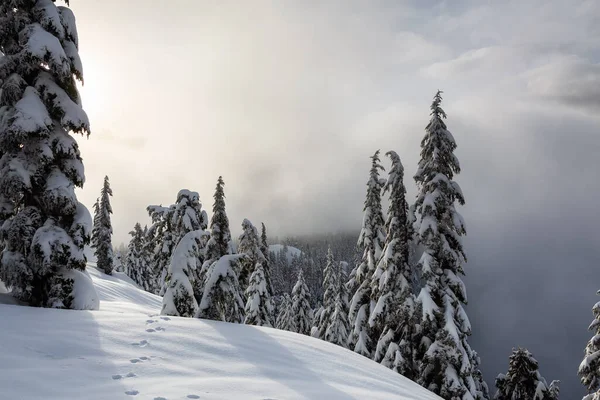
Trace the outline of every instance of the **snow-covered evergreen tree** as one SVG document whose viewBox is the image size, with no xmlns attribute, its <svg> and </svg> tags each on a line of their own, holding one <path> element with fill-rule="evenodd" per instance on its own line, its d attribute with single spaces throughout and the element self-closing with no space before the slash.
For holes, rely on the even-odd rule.
<svg viewBox="0 0 600 400">
<path fill-rule="evenodd" d="M 340 262 L 336 271 L 335 288 L 335 299 L 332 313 L 330 314 L 328 324 L 325 331 L 324 339 L 329 342 L 344 347 L 348 347 L 348 340 L 350 329 L 348 316 L 349 302 L 347 289 L 345 284 L 346 280 L 346 276 L 344 272 L 344 262 Z"/>
<path fill-rule="evenodd" d="M 94 234 L 99 230 L 100 205 L 100 198 L 97 198 L 96 201 L 93 206 L 93 218 L 92 233 L 90 243 L 91 247 L 95 249 L 97 248 L 97 235 Z"/>
<path fill-rule="evenodd" d="M 78 52 L 79 45 L 74 13 L 67 7 L 57 7 L 52 0 L 25 1 L 0 1 L 0 249 L 4 249 L 0 261 L 0 278 L 12 291 L 12 295 L 34 306 L 65 308 L 73 308 L 75 279 L 89 279 L 81 271 L 85 270 L 87 260 L 82 249 L 89 243 L 92 219 L 86 207 L 77 201 L 74 189 L 84 185 L 84 169 L 77 142 L 69 133 L 89 136 L 90 128 L 75 81 L 83 82 L 82 64 Z"/>
<path fill-rule="evenodd" d="M 166 280 L 166 287 L 161 314 L 166 315 L 186 317 L 195 317 L 198 307 L 195 297 L 192 284 L 195 278 L 193 271 L 200 266 L 200 254 L 203 248 L 206 238 L 209 234 L 203 230 L 196 230 L 187 233 L 179 242 L 173 253 Z"/>
<path fill-rule="evenodd" d="M 579 367 L 578 374 L 580 376 L 582 384 L 586 386 L 588 393 L 582 400 L 600 400 L 600 302 L 597 302 L 592 309 L 594 319 L 589 326 L 588 329 L 594 333 L 594 336 L 589 340 L 585 349 L 585 356 Z M 600 296 L 600 290 L 596 293 Z"/>
<path fill-rule="evenodd" d="M 379 150 L 371 157 L 372 163 L 369 179 L 367 183 L 367 192 L 364 207 L 363 225 L 358 240 L 358 245 L 364 250 L 361 262 L 353 272 L 349 285 L 357 288 L 353 296 L 350 306 L 350 318 L 352 330 L 351 342 L 353 346 L 353 350 L 358 353 L 370 358 L 374 352 L 377 338 L 373 338 L 369 324 L 370 313 L 374 306 L 371 296 L 372 285 L 371 278 L 375 271 L 376 265 L 381 255 L 385 240 L 384 221 L 381 202 L 381 191 L 385 182 L 380 179 L 379 172 L 385 169 L 380 163 Z"/>
<path fill-rule="evenodd" d="M 221 175 L 218 180 L 214 195 L 213 212 L 210 222 L 210 238 L 206 248 L 206 260 L 208 261 L 212 260 L 213 262 L 219 259 L 223 256 L 229 254 L 229 244 L 231 240 L 231 236 L 228 217 L 226 213 L 224 187 L 224 182 Z"/>
<path fill-rule="evenodd" d="M 323 271 L 323 292 L 324 290 L 322 307 L 319 311 L 315 313 L 315 328 L 313 336 L 321 339 L 325 338 L 327 328 L 330 323 L 330 318 L 336 306 L 336 300 L 339 289 L 339 274 L 336 267 L 331 247 L 329 245 L 326 260 L 326 265 Z"/>
<path fill-rule="evenodd" d="M 97 258 L 97 267 L 108 275 L 112 274 L 113 268 L 113 249 L 111 237 L 113 232 L 111 221 L 112 208 L 110 202 L 110 198 L 113 194 L 110 185 L 108 176 L 105 176 L 99 203 L 97 203 L 98 207 L 94 206 L 94 226 L 92 232 L 92 242 L 95 247 L 95 254 Z"/>
<path fill-rule="evenodd" d="M 235 255 L 225 255 L 213 263 L 207 271 L 203 294 L 199 306 L 196 316 L 202 318 L 228 322 L 241 323 L 244 321 L 244 310 L 245 306 L 237 276 L 238 267 L 234 264 L 240 263 L 247 256 L 244 254 L 237 254 Z"/>
<path fill-rule="evenodd" d="M 529 351 L 519 348 L 512 353 L 509 359 L 509 368 L 506 375 L 500 374 L 496 379 L 496 387 L 499 389 L 494 397 L 495 400 L 558 400 L 559 389 L 558 385 L 559 381 L 552 381 L 549 386 L 545 379 L 540 375 L 538 363 Z"/>
<path fill-rule="evenodd" d="M 146 233 L 147 229 L 142 229 L 140 224 L 136 223 L 133 230 L 129 233 L 132 237 L 129 243 L 125 260 L 125 273 L 139 286 L 146 291 L 152 292 L 154 277 L 151 268 L 151 254 L 147 253 L 146 240 Z"/>
<path fill-rule="evenodd" d="M 271 262 L 267 236 L 266 227 L 264 223 L 260 225 L 262 226 L 260 239 L 260 243 L 259 247 L 265 259 L 263 263 L 266 281 L 267 285 L 267 289 L 272 297 L 274 293 L 273 288 L 272 279 Z"/>
<path fill-rule="evenodd" d="M 311 329 L 313 316 L 312 313 L 312 309 L 310 305 L 310 294 L 304 279 L 303 271 L 301 268 L 298 273 L 298 279 L 292 291 L 292 317 L 293 321 L 292 326 L 294 332 L 309 335 Z"/>
<path fill-rule="evenodd" d="M 292 299 L 288 293 L 284 293 L 282 296 L 282 300 L 279 309 L 279 313 L 277 317 L 276 324 L 276 328 L 281 330 L 294 331 L 294 322 L 292 316 Z"/>
<path fill-rule="evenodd" d="M 202 208 L 198 193 L 183 188 L 178 192 L 176 203 L 168 207 L 150 205 L 147 209 L 153 223 L 149 230 L 149 234 L 152 238 L 153 256 L 153 267 L 157 280 L 155 291 L 162 296 L 165 292 L 167 272 L 174 249 L 182 238 L 189 232 L 199 230 L 206 230 L 208 223 L 208 218 L 206 213 Z M 198 253 L 200 262 L 204 261 L 204 250 Z M 203 250 L 207 243 L 201 243 L 200 245 Z M 209 238 L 202 238 L 206 242 Z"/>
<path fill-rule="evenodd" d="M 264 264 L 266 260 L 264 255 L 260 248 L 260 241 L 257 230 L 254 226 L 248 219 L 244 219 L 242 223 L 242 233 L 239 238 L 239 242 L 237 250 L 238 254 L 243 254 L 247 255 L 244 259 L 240 260 L 239 283 L 241 288 L 245 291 L 248 286 L 250 277 L 255 267 L 259 263 Z"/>
<path fill-rule="evenodd" d="M 371 284 L 372 298 L 376 305 L 371 314 L 369 322 L 374 338 L 378 338 L 374 359 L 392 369 L 411 379 L 417 377 L 413 361 L 414 317 L 414 296 L 412 288 L 412 271 L 409 265 L 409 242 L 411 235 L 408 216 L 408 205 L 405 198 L 406 191 L 403 183 L 404 169 L 397 152 L 391 151 L 386 154 L 391 158 L 392 164 L 387 181 L 384 187 L 384 192 L 389 192 L 389 208 L 385 227 L 387 234 L 383 253 L 374 273 Z"/>
<path fill-rule="evenodd" d="M 456 148 L 456 142 L 444 123 L 446 115 L 441 106 L 442 96 L 438 90 L 431 107 L 431 118 L 421 145 L 421 158 L 415 178 L 419 192 L 415 204 L 416 216 L 415 229 L 420 244 L 424 250 L 417 265 L 421 274 L 422 286 L 418 298 L 421 313 L 419 324 L 420 328 L 416 359 L 419 366 L 418 382 L 426 388 L 446 399 L 459 398 L 463 400 L 485 398 L 481 389 L 486 384 L 480 380 L 481 374 L 475 370 L 476 354 L 466 341 L 471 332 L 471 326 L 463 306 L 467 301 L 466 287 L 459 276 L 464 274 L 463 265 L 466 261 L 461 238 L 466 232 L 464 221 L 455 208 L 455 203 L 464 204 L 464 197 L 458 184 L 452 180 L 455 174 L 460 172 L 459 162 L 453 152 Z"/>
<path fill-rule="evenodd" d="M 267 284 L 264 269 L 261 263 L 258 263 L 255 268 L 251 276 L 249 284 L 245 294 L 247 299 L 245 309 L 245 324 L 272 327 L 273 325 L 272 317 L 273 313 L 273 306 L 270 294 L 267 288 Z"/>
</svg>

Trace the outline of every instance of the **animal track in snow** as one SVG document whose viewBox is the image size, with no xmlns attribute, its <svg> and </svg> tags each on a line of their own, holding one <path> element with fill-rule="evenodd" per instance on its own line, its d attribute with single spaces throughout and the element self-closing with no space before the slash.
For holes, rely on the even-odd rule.
<svg viewBox="0 0 600 400">
<path fill-rule="evenodd" d="M 165 321 L 169 321 L 172 319 L 168 317 L 161 316 L 160 319 Z"/>
<path fill-rule="evenodd" d="M 131 372 L 130 372 L 124 376 L 120 374 L 118 374 L 112 375 L 112 379 L 115 380 L 119 380 L 125 378 L 130 378 L 138 376 L 135 373 Z"/>
<path fill-rule="evenodd" d="M 130 390 L 125 392 L 126 395 L 135 396 L 140 393 L 138 392 L 140 391 L 134 390 Z"/>
<path fill-rule="evenodd" d="M 163 397 L 156 397 L 152 400 L 167 400 L 167 398 Z"/>
<path fill-rule="evenodd" d="M 188 395 L 187 394 L 187 398 L 192 399 L 199 399 L 200 397 L 200 396 L 192 394 Z"/>
<path fill-rule="evenodd" d="M 162 327 L 158 327 L 154 329 L 157 331 L 166 331 L 166 329 Z"/>
<path fill-rule="evenodd" d="M 137 358 L 133 359 L 130 359 L 130 362 L 136 364 L 134 363 L 138 363 L 142 361 L 141 359 Z"/>
<path fill-rule="evenodd" d="M 138 358 L 141 360 L 142 360 L 146 361 L 150 359 L 149 357 L 143 356 Z"/>
<path fill-rule="evenodd" d="M 150 329 L 146 329 L 146 332 L 153 333 L 151 332 L 155 332 L 155 329 L 149 328 Z"/>
<path fill-rule="evenodd" d="M 135 342 L 130 344 L 134 346 L 144 347 L 150 344 L 149 343 L 147 340 L 141 340 L 140 342 Z"/>
<path fill-rule="evenodd" d="M 151 324 L 159 321 L 155 320 L 149 319 L 150 320 L 146 320 L 146 324 Z"/>
</svg>

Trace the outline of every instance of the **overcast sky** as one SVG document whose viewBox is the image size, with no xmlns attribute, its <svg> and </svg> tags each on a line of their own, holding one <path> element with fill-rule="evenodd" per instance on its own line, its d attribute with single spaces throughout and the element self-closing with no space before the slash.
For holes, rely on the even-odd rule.
<svg viewBox="0 0 600 400">
<path fill-rule="evenodd" d="M 487 382 L 506 370 L 512 346 L 527 346 L 540 361 L 541 372 L 548 380 L 562 379 L 562 399 L 576 399 L 584 392 L 575 375 L 587 340 L 595 289 L 600 288 L 600 244 L 598 202 L 600 188 L 600 4 L 597 0 L 531 1 L 223 1 L 175 0 L 164 2 L 102 0 L 71 2 L 77 17 L 86 82 L 81 94 L 94 130 L 89 140 L 80 140 L 88 182 L 79 197 L 90 209 L 107 173 L 114 189 L 114 242 L 125 242 L 135 221 L 147 222 L 147 204 L 171 204 L 181 187 L 198 191 L 205 206 L 210 209 L 217 176 L 224 175 L 229 217 L 235 232 L 245 216 L 256 223 L 264 221 L 272 234 L 302 233 L 359 229 L 370 155 L 377 149 L 398 151 L 405 165 L 410 199 L 415 195 L 413 176 L 432 97 L 437 89 L 443 89 L 447 123 L 457 141 L 463 172 L 457 177 L 468 202 L 461 210 L 467 222 L 469 311 L 474 327 L 473 347 L 481 354 Z"/>
</svg>

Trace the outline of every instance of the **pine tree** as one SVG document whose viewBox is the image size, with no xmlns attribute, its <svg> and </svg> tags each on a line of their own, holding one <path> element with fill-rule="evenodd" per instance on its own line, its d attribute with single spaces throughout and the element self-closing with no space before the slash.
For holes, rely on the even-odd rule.
<svg viewBox="0 0 600 400">
<path fill-rule="evenodd" d="M 467 301 L 465 285 L 459 276 L 464 274 L 463 264 L 467 261 L 460 238 L 467 233 L 462 216 L 455 210 L 455 203 L 464 204 L 464 197 L 458 184 L 452 180 L 455 173 L 460 173 L 459 161 L 453 153 L 456 148 L 456 142 L 443 121 L 447 117 L 441 106 L 442 96 L 438 90 L 431 107 L 431 118 L 421 145 L 421 158 L 415 178 L 418 190 L 415 207 L 417 220 L 415 226 L 419 242 L 424 250 L 418 264 L 423 285 L 418 296 L 418 300 L 421 314 L 419 324 L 420 328 L 416 360 L 419 364 L 418 381 L 424 387 L 446 399 L 457 398 L 466 399 L 485 398 L 482 389 L 486 384 L 479 379 L 481 375 L 476 369 L 476 354 L 469 346 L 467 339 L 471 332 L 470 324 L 463 306 Z"/>
<path fill-rule="evenodd" d="M 196 315 L 198 307 L 194 294 L 193 287 L 194 275 L 193 271 L 199 266 L 200 258 L 200 253 L 203 249 L 203 245 L 205 242 L 205 237 L 209 235 L 206 231 L 202 230 L 190 231 L 180 240 L 173 253 L 166 281 L 166 287 L 161 314 L 166 315 L 186 317 L 192 317 Z"/>
<path fill-rule="evenodd" d="M 558 387 L 559 381 L 553 381 L 549 386 L 540 374 L 538 370 L 538 363 L 529 351 L 520 348 L 514 351 L 509 359 L 509 368 L 506 375 L 500 374 L 496 379 L 496 387 L 499 389 L 494 397 L 495 400 L 558 400 L 559 389 Z"/>
<path fill-rule="evenodd" d="M 279 308 L 280 309 L 279 314 L 276 321 L 276 328 L 281 330 L 294 331 L 293 319 L 292 316 L 292 299 L 288 293 L 284 293 L 282 297 L 282 301 Z"/>
<path fill-rule="evenodd" d="M 240 268 L 235 265 L 247 256 L 243 254 L 237 254 L 235 255 L 225 255 L 211 265 L 207 272 L 206 277 L 203 294 L 196 317 L 228 322 L 241 323 L 244 321 L 244 310 L 245 306 L 236 271 Z"/>
<path fill-rule="evenodd" d="M 242 223 L 242 233 L 239 238 L 238 253 L 247 255 L 244 259 L 240 260 L 239 283 L 244 292 L 248 286 L 250 277 L 257 263 L 265 263 L 265 258 L 260 248 L 260 241 L 257 230 L 248 219 L 244 219 Z"/>
<path fill-rule="evenodd" d="M 336 272 L 335 287 L 335 298 L 333 310 L 330 316 L 325 332 L 324 339 L 329 342 L 346 348 L 348 345 L 348 338 L 350 331 L 348 312 L 349 307 L 348 302 L 348 294 L 345 283 L 346 281 L 346 277 L 343 268 L 345 263 L 341 262 Z"/>
<path fill-rule="evenodd" d="M 94 226 L 92 232 L 92 241 L 95 247 L 95 254 L 97 258 L 97 267 L 108 275 L 112 274 L 113 266 L 113 250 L 111 238 L 113 232 L 112 227 L 110 214 L 112 214 L 112 208 L 110 202 L 110 198 L 113 194 L 109 181 L 108 176 L 105 176 L 103 187 L 101 191 L 100 202 L 94 206 L 95 215 L 94 216 Z"/>
<path fill-rule="evenodd" d="M 369 321 L 373 336 L 378 338 L 374 359 L 410 379 L 417 377 L 413 362 L 414 312 L 414 295 L 412 289 L 412 271 L 409 265 L 409 240 L 411 236 L 411 230 L 408 217 L 408 205 L 405 198 L 406 191 L 403 183 L 404 171 L 400 158 L 396 152 L 392 151 L 387 153 L 392 162 L 387 182 L 384 187 L 384 192 L 389 192 L 390 200 L 385 228 L 387 233 L 385 245 L 382 256 L 378 264 L 371 283 L 372 299 L 376 304 Z"/>
<path fill-rule="evenodd" d="M 586 386 L 588 393 L 582 400 L 600 400 L 600 302 L 597 302 L 592 309 L 594 319 L 588 328 L 590 331 L 594 332 L 594 336 L 589 340 L 585 349 L 585 356 L 579 367 L 578 373 L 581 379 L 582 384 Z M 596 293 L 600 296 L 600 290 Z"/>
<path fill-rule="evenodd" d="M 330 320 L 336 306 L 336 298 L 339 291 L 338 271 L 336 269 L 333 253 L 330 245 L 327 252 L 326 265 L 323 272 L 323 292 L 324 290 L 322 309 L 315 314 L 315 322 L 316 328 L 314 336 L 321 339 L 324 339 L 328 325 L 330 324 Z"/>
<path fill-rule="evenodd" d="M 75 187 L 84 187 L 84 169 L 77 142 L 69 133 L 89 136 L 90 128 L 88 118 L 82 107 L 75 80 L 83 81 L 82 64 L 78 52 L 78 36 L 73 12 L 67 7 L 57 7 L 52 1 L 13 1 L 0 1 L 0 247 L 3 251 L 0 263 L 0 278 L 12 291 L 12 295 L 34 306 L 65 308 L 73 308 L 75 276 L 87 279 L 84 274 L 75 272 L 85 270 L 84 246 L 89 243 L 92 219 L 86 207 L 77 201 Z"/>
<path fill-rule="evenodd" d="M 156 206 L 152 205 L 147 207 L 148 211 L 153 223 L 149 231 L 153 239 L 153 261 L 155 274 L 157 278 L 156 292 L 161 295 L 165 294 L 167 272 L 173 251 L 179 242 L 187 233 L 198 230 L 206 230 L 208 222 L 207 214 L 202 208 L 198 193 L 182 188 L 177 195 L 176 203 L 168 207 Z M 198 253 L 200 262 L 204 262 L 204 249 Z M 205 248 L 207 243 L 200 243 L 201 249 Z M 202 237 L 204 242 L 209 239 Z"/>
<path fill-rule="evenodd" d="M 265 261 L 263 262 L 266 281 L 267 283 L 267 288 L 271 297 L 274 294 L 272 280 L 271 261 L 266 230 L 265 224 L 261 223 L 262 228 L 261 231 L 260 243 L 259 247 L 264 257 Z"/>
<path fill-rule="evenodd" d="M 310 334 L 312 319 L 312 309 L 310 305 L 310 294 L 304 279 L 303 270 L 300 268 L 297 281 L 292 291 L 292 307 L 293 331 L 297 333 L 308 335 Z"/>
<path fill-rule="evenodd" d="M 147 228 L 142 229 L 140 224 L 136 223 L 133 230 L 129 233 L 132 237 L 129 243 L 125 260 L 125 273 L 139 286 L 146 291 L 152 291 L 153 283 L 153 272 L 150 268 L 151 255 L 147 252 L 146 241 L 146 234 Z"/>
<path fill-rule="evenodd" d="M 263 266 L 259 262 L 255 268 L 254 272 L 252 273 L 248 287 L 245 294 L 247 299 L 245 309 L 245 324 L 272 327 L 273 325 L 272 319 L 273 311 L 273 307 L 270 295 L 267 288 L 267 284 Z"/>
<path fill-rule="evenodd" d="M 371 278 L 375 270 L 376 264 L 381 255 L 385 240 L 384 223 L 381 202 L 381 193 L 384 182 L 379 178 L 379 171 L 385 170 L 380 163 L 379 150 L 371 157 L 372 163 L 369 179 L 367 183 L 367 192 L 364 207 L 363 225 L 358 240 L 358 246 L 364 249 L 362 260 L 353 273 L 349 285 L 357 288 L 353 296 L 350 307 L 350 318 L 352 329 L 351 343 L 353 344 L 353 350 L 358 353 L 370 358 L 375 349 L 376 339 L 371 336 L 369 324 L 370 312 L 374 305 L 371 299 Z"/>
<path fill-rule="evenodd" d="M 229 244 L 231 240 L 231 236 L 228 217 L 226 213 L 225 205 L 224 182 L 221 176 L 220 176 L 215 190 L 213 208 L 213 214 L 210 223 L 210 238 L 206 248 L 206 259 L 214 262 L 223 256 L 229 254 Z"/>
</svg>

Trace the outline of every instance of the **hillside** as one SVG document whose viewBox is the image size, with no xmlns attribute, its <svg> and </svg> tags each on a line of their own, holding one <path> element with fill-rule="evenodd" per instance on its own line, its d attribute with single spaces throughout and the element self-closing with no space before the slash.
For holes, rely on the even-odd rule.
<svg viewBox="0 0 600 400">
<path fill-rule="evenodd" d="M 44 399 L 128 399 L 135 398 L 156 400 L 195 399 L 378 399 L 434 400 L 436 396 L 384 367 L 351 352 L 316 339 L 279 330 L 201 320 L 159 316 L 161 298 L 137 289 L 125 275 L 106 276 L 90 266 L 89 270 L 101 300 L 100 312 L 70 311 L 1 305 L 2 325 L 0 332 L 0 383 L 2 398 L 23 400 Z"/>
</svg>

